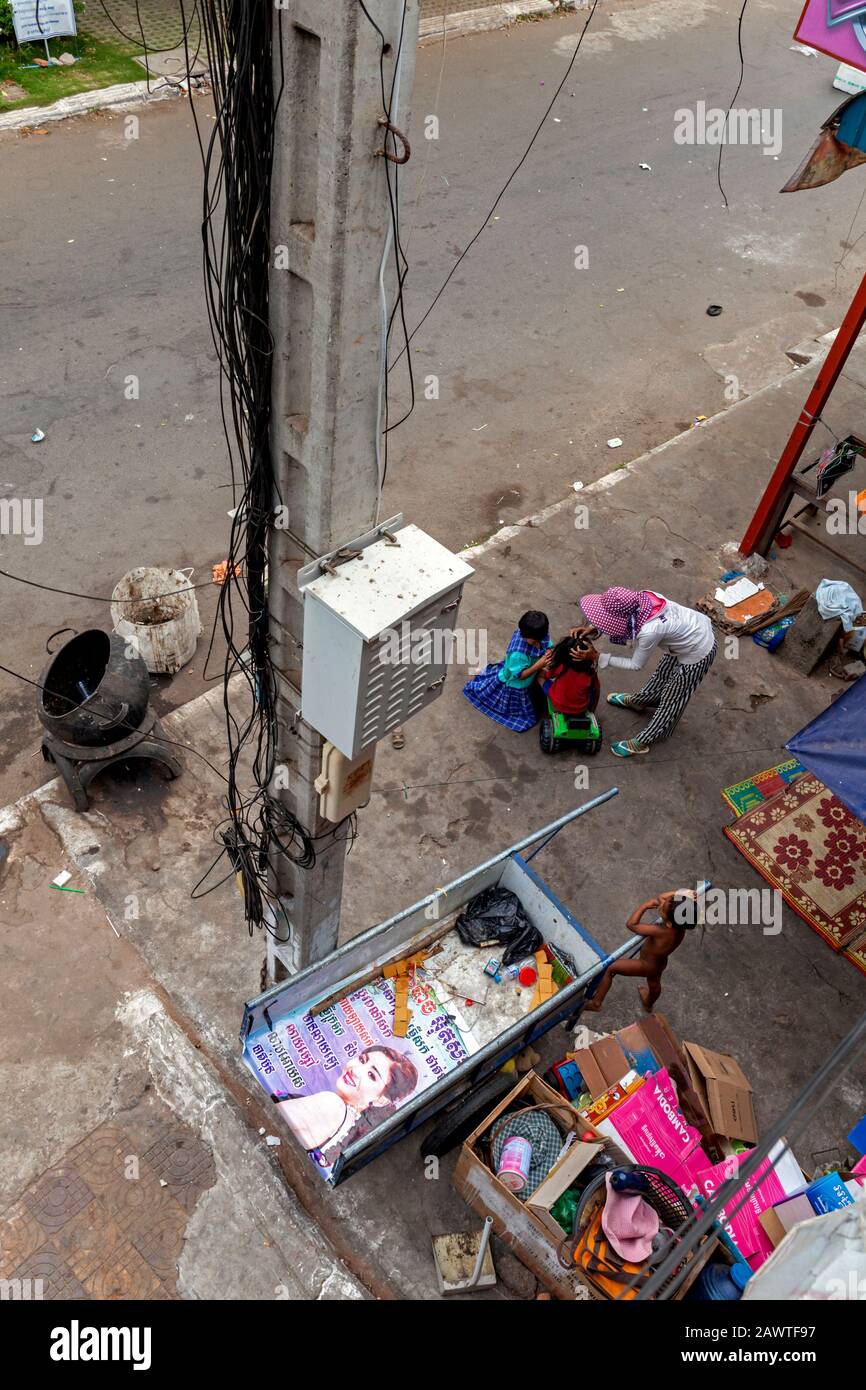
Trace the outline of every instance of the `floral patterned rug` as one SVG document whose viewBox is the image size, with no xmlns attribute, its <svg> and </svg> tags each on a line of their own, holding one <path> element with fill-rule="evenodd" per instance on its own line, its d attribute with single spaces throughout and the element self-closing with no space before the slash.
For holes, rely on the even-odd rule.
<svg viewBox="0 0 866 1390">
<path fill-rule="evenodd" d="M 725 835 L 771 885 L 779 890 L 788 904 L 837 951 L 841 952 L 866 974 L 866 828 L 814 775 L 806 773 L 770 799 L 739 817 L 732 825 L 724 827 Z"/>
</svg>

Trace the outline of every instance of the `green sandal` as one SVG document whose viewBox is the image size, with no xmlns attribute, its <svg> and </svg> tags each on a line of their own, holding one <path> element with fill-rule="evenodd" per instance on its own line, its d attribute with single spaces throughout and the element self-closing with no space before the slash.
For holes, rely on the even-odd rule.
<svg viewBox="0 0 866 1390">
<path fill-rule="evenodd" d="M 641 711 L 644 707 L 635 704 L 632 696 L 624 693 L 612 693 L 607 696 L 607 703 L 614 706 Z"/>
<path fill-rule="evenodd" d="M 610 750 L 615 756 L 623 758 L 648 754 L 650 749 L 639 744 L 636 739 L 630 739 L 617 742 L 611 744 Z"/>
</svg>

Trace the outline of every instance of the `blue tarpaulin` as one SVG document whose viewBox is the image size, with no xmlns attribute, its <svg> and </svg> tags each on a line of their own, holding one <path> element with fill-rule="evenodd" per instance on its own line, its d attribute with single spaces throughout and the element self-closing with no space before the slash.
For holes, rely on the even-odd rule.
<svg viewBox="0 0 866 1390">
<path fill-rule="evenodd" d="M 790 740 L 785 747 L 794 755 L 838 797 L 859 820 L 866 822 L 866 674 L 853 684 L 823 712 Z"/>
</svg>

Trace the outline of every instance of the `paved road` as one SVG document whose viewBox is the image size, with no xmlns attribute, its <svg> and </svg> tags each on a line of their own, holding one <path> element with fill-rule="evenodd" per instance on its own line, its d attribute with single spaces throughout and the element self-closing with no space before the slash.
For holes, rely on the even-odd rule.
<svg viewBox="0 0 866 1390">
<path fill-rule="evenodd" d="M 699 100 L 726 107 L 737 77 L 736 4 L 656 0 L 626 7 L 614 0 L 600 8 L 571 76 L 529 159 L 414 343 L 416 375 L 439 377 L 439 400 L 420 399 L 412 419 L 392 436 L 386 509 L 403 508 L 453 545 L 473 541 L 565 494 L 575 479 L 589 480 L 725 406 L 723 373 L 735 373 L 747 390 L 785 369 L 784 348 L 838 323 L 862 258 L 856 248 L 834 282 L 834 269 L 863 191 L 857 172 L 822 191 L 782 198 L 777 191 L 836 102 L 831 61 L 790 51 L 791 8 L 767 3 L 746 14 L 746 77 L 738 104 L 783 110 L 784 145 L 778 161 L 752 145 L 726 154 L 727 211 L 715 183 L 715 149 L 674 144 L 674 112 Z M 145 110 L 138 140 L 125 141 L 123 116 L 101 116 L 64 123 L 48 135 L 0 140 L 3 175 L 0 496 L 41 496 L 45 502 L 45 541 L 27 548 L 19 537 L 0 537 L 0 565 L 39 582 L 105 596 L 128 568 L 141 563 L 193 565 L 199 578 L 225 553 L 228 470 L 218 415 L 218 380 L 204 312 L 198 236 L 200 169 L 189 109 L 178 101 Z M 407 173 L 404 221 L 409 250 L 408 317 L 415 323 L 522 152 L 567 63 L 583 19 L 573 15 L 461 40 L 421 50 L 414 104 L 415 168 Z M 1 661 L 34 679 L 43 665 L 46 638 L 58 628 L 108 622 L 107 605 L 42 593 L 0 579 Z M 42 779 L 31 691 L 0 673 L 0 805 Z M 174 705 L 201 690 L 204 647 L 161 698 Z M 439 141 L 423 139 L 423 117 L 439 110 Z M 574 247 L 588 247 L 589 268 L 574 269 Z M 140 399 L 124 396 L 130 375 L 140 379 Z M 214 591 L 201 598 L 205 623 L 213 613 Z M 710 301 L 724 305 L 721 318 L 705 316 Z M 625 440 L 617 454 L 605 447 L 612 435 Z M 398 409 L 400 367 L 391 377 Z M 36 426 L 47 438 L 30 444 Z"/>
</svg>

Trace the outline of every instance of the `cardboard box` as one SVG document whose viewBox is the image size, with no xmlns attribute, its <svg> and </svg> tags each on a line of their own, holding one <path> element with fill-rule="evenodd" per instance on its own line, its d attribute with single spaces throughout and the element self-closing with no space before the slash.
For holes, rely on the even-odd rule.
<svg viewBox="0 0 866 1390">
<path fill-rule="evenodd" d="M 721 1158 L 709 1117 L 690 1077 L 687 1061 L 676 1036 L 664 1016 L 659 1014 L 649 1016 L 618 1031 L 615 1035 L 601 1039 L 570 1054 L 580 1068 L 586 1088 L 594 1100 L 633 1068 L 640 1076 L 666 1067 L 677 1092 L 679 1106 L 688 1122 L 700 1130 L 712 1162 Z"/>
<path fill-rule="evenodd" d="M 666 1068 L 676 1088 L 680 1108 L 686 1119 L 701 1132 L 705 1148 L 712 1158 L 719 1160 L 722 1156 L 716 1142 L 712 1125 L 702 1100 L 691 1079 L 686 1058 L 677 1037 L 663 1014 L 652 1014 L 631 1027 L 637 1030 L 657 1059 L 658 1065 Z"/>
<path fill-rule="evenodd" d="M 453 1178 L 454 1188 L 480 1217 L 490 1216 L 493 1221 L 493 1230 L 509 1248 L 536 1276 L 538 1280 L 558 1298 L 573 1301 L 586 1286 L 576 1268 L 565 1270 L 560 1263 L 558 1251 L 565 1234 L 554 1235 L 548 1223 L 552 1218 L 543 1219 L 500 1182 L 477 1151 L 480 1139 L 513 1101 L 523 1096 L 532 1103 L 555 1105 L 556 1109 L 548 1112 L 563 1132 L 563 1139 L 572 1130 L 579 1138 L 590 1131 L 596 1141 L 603 1142 L 603 1138 L 577 1112 L 565 1099 L 530 1071 L 482 1122 L 463 1144 Z"/>
<path fill-rule="evenodd" d="M 559 1198 L 604 1148 L 603 1141 L 588 1144 L 577 1139 L 570 1147 L 566 1153 L 552 1168 L 545 1179 L 526 1201 L 524 1205 L 549 1231 L 558 1242 L 570 1233 L 562 1228 L 551 1214 L 550 1210 Z"/>
<path fill-rule="evenodd" d="M 611 1085 L 608 1089 L 580 1111 L 588 1123 L 597 1125 L 606 1118 L 629 1096 L 641 1088 L 645 1081 L 634 1072 L 627 1072 L 621 1080 Z"/>
<path fill-rule="evenodd" d="M 567 1300 L 584 1297 L 586 1288 L 593 1299 L 605 1299 L 603 1295 L 583 1278 L 576 1265 L 567 1269 L 560 1263 L 559 1250 L 564 1237 L 557 1225 L 555 1235 L 550 1223 L 549 1211 L 532 1210 L 529 1200 L 525 1203 L 499 1181 L 477 1151 L 480 1139 L 514 1100 L 523 1095 L 535 1103 L 553 1103 L 557 1108 L 549 1112 L 565 1133 L 572 1129 L 579 1136 L 591 1130 L 596 1140 L 603 1139 L 564 1099 L 530 1071 L 464 1142 L 453 1179 L 455 1189 L 479 1216 L 492 1218 L 494 1232 L 556 1297 Z M 690 1271 L 674 1297 L 681 1299 L 715 1248 L 715 1240 L 706 1240 L 690 1262 Z M 605 1145 L 619 1163 L 628 1161 L 627 1156 L 613 1143 Z M 530 1200 L 537 1199 L 542 1193 L 543 1183 Z M 566 1154 L 560 1164 L 569 1160 Z"/>
<path fill-rule="evenodd" d="M 687 1042 L 683 1045 L 691 1080 L 714 1129 L 719 1135 L 751 1144 L 757 1144 L 758 1134 L 751 1086 L 735 1059 L 728 1054 L 712 1051 L 697 1044 Z"/>
<path fill-rule="evenodd" d="M 618 1031 L 616 1037 L 627 1056 L 629 1063 L 640 1075 L 645 1075 L 647 1071 L 655 1072 L 662 1063 L 661 1058 L 656 1055 L 640 1023 L 634 1023 Z"/>
<path fill-rule="evenodd" d="M 584 1049 L 579 1049 L 571 1055 L 579 1068 L 585 1085 L 593 1100 L 599 1097 L 629 1072 L 630 1064 L 622 1048 L 614 1036 L 603 1038 Z"/>
<path fill-rule="evenodd" d="M 701 1145 L 701 1132 L 687 1122 L 679 1109 L 677 1098 L 666 1069 L 661 1067 L 656 1073 L 648 1076 L 641 1088 L 627 1097 L 598 1124 L 603 1133 L 613 1138 L 631 1155 L 634 1162 L 659 1169 L 686 1191 L 693 1185 L 695 1173 L 708 1168 L 707 1156 Z"/>
<path fill-rule="evenodd" d="M 804 1192 L 786 1199 L 759 1213 L 758 1220 L 775 1248 L 793 1227 L 803 1221 L 813 1219 L 815 1215 L 814 1209 Z"/>
</svg>

